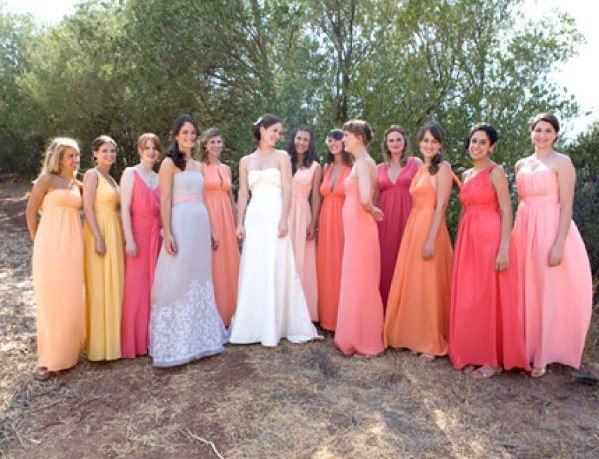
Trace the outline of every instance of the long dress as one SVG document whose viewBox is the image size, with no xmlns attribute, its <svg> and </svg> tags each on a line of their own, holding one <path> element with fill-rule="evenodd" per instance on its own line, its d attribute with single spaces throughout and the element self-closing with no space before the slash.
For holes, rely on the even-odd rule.
<svg viewBox="0 0 599 459">
<path fill-rule="evenodd" d="M 510 265 L 506 271 L 498 272 L 495 268 L 495 261 L 501 240 L 501 217 L 497 194 L 488 177 L 496 165 L 492 164 L 465 183 L 459 195 L 463 208 L 463 213 L 456 242 L 452 286 L 449 351 L 453 366 L 460 369 L 467 365 L 486 365 L 508 369 L 515 367 L 529 369 L 524 347 L 523 311 L 518 307 L 517 292 L 517 265 L 514 247 L 510 245 L 509 258 Z"/>
<path fill-rule="evenodd" d="M 114 360 L 121 357 L 120 337 L 121 333 L 121 318 L 124 282 L 124 260 L 123 241 L 120 214 L 118 208 L 120 200 L 118 189 L 112 186 L 102 174 L 96 173 L 98 181 L 94 205 L 95 220 L 104 239 L 106 252 L 102 257 L 95 252 L 95 240 L 87 222 L 85 222 L 83 231 L 84 237 L 84 264 L 87 319 L 87 356 L 90 361 L 109 360 Z"/>
<path fill-rule="evenodd" d="M 318 292 L 316 266 L 316 245 L 314 239 L 306 240 L 307 229 L 311 220 L 311 207 L 308 199 L 312 188 L 312 181 L 318 163 L 315 160 L 309 168 L 299 168 L 292 179 L 292 193 L 289 220 L 290 235 L 296 267 L 304 293 L 312 322 L 318 322 L 317 296 Z"/>
<path fill-rule="evenodd" d="M 134 182 L 130 210 L 132 231 L 137 248 L 136 256 L 125 255 L 125 277 L 121 323 L 121 357 L 126 358 L 133 358 L 139 355 L 146 355 L 148 350 L 148 331 L 151 306 L 151 292 L 156 264 L 161 243 L 160 197 L 158 187 L 150 189 L 137 172 L 133 170 Z"/>
<path fill-rule="evenodd" d="M 384 214 L 384 219 L 378 222 L 380 246 L 381 269 L 380 290 L 384 308 L 385 308 L 402 237 L 412 206 L 412 199 L 409 192 L 410 183 L 418 169 L 418 161 L 411 156 L 393 183 L 389 177 L 386 163 L 377 165 L 378 185 L 380 192 L 378 206 Z"/>
<path fill-rule="evenodd" d="M 250 170 L 248 174 L 248 183 L 251 193 L 251 199 L 247 208 L 245 219 L 246 235 L 242 251 L 236 312 L 232 320 L 230 343 L 243 344 L 260 342 L 263 346 L 276 346 L 282 337 L 296 344 L 320 337 L 311 321 L 305 297 L 296 271 L 291 242 L 289 236 L 278 238 L 278 226 L 282 209 L 281 172 L 276 168 L 272 167 L 261 170 Z"/>
<path fill-rule="evenodd" d="M 451 241 L 443 218 L 435 240 L 435 249 L 433 257 L 427 260 L 423 260 L 422 253 L 434 215 L 436 204 L 436 191 L 433 183 L 434 177 L 429 174 L 427 166 L 423 165 L 419 169 L 410 186 L 413 205 L 403 236 L 390 289 L 386 312 L 384 332 L 385 344 L 395 348 L 408 348 L 414 351 L 440 356 L 447 354 L 450 303 L 451 299 L 452 257 Z"/>
<path fill-rule="evenodd" d="M 343 207 L 344 248 L 343 254 L 340 293 L 337 323 L 334 341 L 338 348 L 346 355 L 358 354 L 374 356 L 384 351 L 382 332 L 383 328 L 383 305 L 378 287 L 380 279 L 380 261 L 377 225 L 372 215 L 365 210 L 360 202 L 358 182 L 355 176 L 349 175 L 344 182 L 346 196 Z"/>
<path fill-rule="evenodd" d="M 517 174 L 516 181 L 520 201 L 513 231 L 513 239 L 517 252 L 518 276 L 518 296 L 524 311 L 526 353 L 529 361 L 538 369 L 554 362 L 579 368 L 592 310 L 592 279 L 588 256 L 582 239 L 575 223 L 571 221 L 564 247 L 563 258 L 560 266 L 548 267 L 548 255 L 555 241 L 560 218 L 559 187 L 556 174 L 546 168 L 535 170 L 524 164 Z"/>
<path fill-rule="evenodd" d="M 210 217 L 219 239 L 219 245 L 217 250 L 212 252 L 212 274 L 217 307 L 225 325 L 228 326 L 235 311 L 237 294 L 237 288 L 240 256 L 238 242 L 235 230 L 235 222 L 229 194 L 232 185 L 230 177 L 223 164 L 204 164 L 205 190 L 205 201 L 210 213 Z"/>
<path fill-rule="evenodd" d="M 326 172 L 320 187 L 320 192 L 323 197 L 319 218 L 319 226 L 317 250 L 318 310 L 320 325 L 323 329 L 334 331 L 336 328 L 341 280 L 341 271 L 344 243 L 342 212 L 345 197 L 344 182 L 351 171 L 351 167 L 344 166 L 331 190 L 331 177 L 333 168 L 331 165 Z"/>
<path fill-rule="evenodd" d="M 150 345 L 149 354 L 153 357 L 153 366 L 166 367 L 184 364 L 192 360 L 221 353 L 227 340 L 226 331 L 216 306 L 211 275 L 211 237 L 209 216 L 203 201 L 203 174 L 198 171 L 182 171 L 174 175 L 172 187 L 171 230 L 177 249 L 177 255 L 168 255 L 163 243 L 158 259 L 152 293 L 152 308 L 150 322 Z"/>
<path fill-rule="evenodd" d="M 35 237 L 33 248 L 32 270 L 36 308 L 38 365 L 52 371 L 56 371 L 69 368 L 75 365 L 83 349 L 85 332 L 85 318 L 83 280 L 83 241 L 79 211 L 82 202 L 79 187 L 71 189 L 55 189 L 47 193 L 42 203 L 42 216 Z"/>
</svg>

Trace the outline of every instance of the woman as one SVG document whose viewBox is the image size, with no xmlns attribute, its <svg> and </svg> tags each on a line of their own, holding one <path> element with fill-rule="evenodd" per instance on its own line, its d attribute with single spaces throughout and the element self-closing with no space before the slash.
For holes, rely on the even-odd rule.
<svg viewBox="0 0 599 459">
<path fill-rule="evenodd" d="M 239 188 L 237 237 L 244 241 L 240 268 L 237 307 L 231 326 L 231 343 L 242 344 L 259 342 L 265 346 L 276 346 L 282 337 L 294 343 L 304 342 L 319 337 L 311 321 L 306 301 L 295 266 L 289 232 L 289 218 L 291 181 L 292 175 L 289 155 L 284 150 L 277 150 L 275 146 L 281 135 L 282 123 L 276 116 L 266 114 L 252 125 L 253 140 L 257 145 L 257 151 L 241 158 L 239 168 Z M 250 190 L 251 198 L 248 206 Z"/>
<path fill-rule="evenodd" d="M 35 182 L 27 204 L 26 213 L 27 224 L 33 243 L 32 271 L 36 306 L 38 366 L 35 375 L 39 379 L 47 379 L 54 372 L 72 367 L 76 364 L 83 348 L 85 332 L 83 277 L 83 243 L 79 211 L 81 207 L 81 184 L 74 179 L 79 162 L 79 148 L 76 142 L 69 138 L 54 138 L 47 148 L 42 172 Z M 41 218 L 38 223 L 38 214 L 41 210 Z"/>
<path fill-rule="evenodd" d="M 161 243 L 160 200 L 158 184 L 158 176 L 152 169 L 162 152 L 162 148 L 158 137 L 150 132 L 140 136 L 137 142 L 137 149 L 140 156 L 140 163 L 135 166 L 126 168 L 121 176 L 120 187 L 121 215 L 125 240 L 125 275 L 121 324 L 121 358 L 134 358 L 139 355 L 146 355 L 148 351 L 148 332 L 151 303 L 151 292 L 156 264 Z"/>
<path fill-rule="evenodd" d="M 386 346 L 397 348 L 407 348 L 421 355 L 422 359 L 430 361 L 447 354 L 452 264 L 451 244 L 445 221 L 445 213 L 451 190 L 453 174 L 449 163 L 443 159 L 441 150 L 444 136 L 441 126 L 437 124 L 428 124 L 421 128 L 418 135 L 420 151 L 424 159 L 424 165 L 419 168 L 410 186 L 413 205 L 403 236 L 390 289 L 386 312 L 384 336 Z"/>
<path fill-rule="evenodd" d="M 409 152 L 409 142 L 405 130 L 400 126 L 392 125 L 385 132 L 381 148 L 384 162 L 377 166 L 377 175 L 379 195 L 378 206 L 386 217 L 378 223 L 380 246 L 381 268 L 380 293 L 385 307 L 402 237 L 412 206 L 412 201 L 409 191 L 411 181 L 422 163 L 420 159 L 408 156 Z"/>
<path fill-rule="evenodd" d="M 384 350 L 382 335 L 383 323 L 383 306 L 378 287 L 380 279 L 380 265 L 378 232 L 376 222 L 384 219 L 381 210 L 373 205 L 372 199 L 376 185 L 376 164 L 367 152 L 367 145 L 372 141 L 372 131 L 367 122 L 360 120 L 350 120 L 343 125 L 346 150 L 353 156 L 355 162 L 351 172 L 344 182 L 346 196 L 343 208 L 344 243 L 338 315 L 334 342 L 345 355 L 375 356 Z"/>
<path fill-rule="evenodd" d="M 87 321 L 87 356 L 90 361 L 114 360 L 121 358 L 121 318 L 124 278 L 124 262 L 122 230 L 119 209 L 120 196 L 117 182 L 108 174 L 117 157 L 117 144 L 110 136 L 102 135 L 93 141 L 92 148 L 96 166 L 85 173 L 83 181 L 83 202 L 85 221 L 83 232 L 84 236 L 84 256 Z"/>
<path fill-rule="evenodd" d="M 508 181 L 504 170 L 489 158 L 498 140 L 498 133 L 490 124 L 480 123 L 471 127 L 466 144 L 474 166 L 463 174 L 463 186 L 459 196 L 462 206 L 456 244 L 452 285 L 450 325 L 449 355 L 454 366 L 478 378 L 488 378 L 505 369 L 529 367 L 524 350 L 523 318 L 518 308 L 515 257 L 510 247 L 512 212 Z"/>
<path fill-rule="evenodd" d="M 234 214 L 235 204 L 232 189 L 232 177 L 230 167 L 218 160 L 223 147 L 223 140 L 220 130 L 212 128 L 204 132 L 199 142 L 200 159 L 204 164 L 205 201 L 209 211 L 216 238 L 220 247 L 212 255 L 212 274 L 217 307 L 225 325 L 228 326 L 235 311 L 237 295 L 237 288 L 240 256 L 238 243 L 235 231 L 235 219 Z"/>
<path fill-rule="evenodd" d="M 295 128 L 292 132 L 288 150 L 290 156 L 293 176 L 292 181 L 290 215 L 290 234 L 296 267 L 306 299 L 312 322 L 318 322 L 317 292 L 316 253 L 315 235 L 320 206 L 320 199 L 319 188 L 321 180 L 321 167 L 315 159 L 315 148 L 314 135 L 308 127 L 301 125 Z"/>
<path fill-rule="evenodd" d="M 318 313 L 321 327 L 326 330 L 335 331 L 337 320 L 341 275 L 341 270 L 344 242 L 342 216 L 342 210 L 345 197 L 344 182 L 351 170 L 352 162 L 350 154 L 344 150 L 343 131 L 336 129 L 329 131 L 327 137 L 328 152 L 323 181 L 319 188 L 323 199 L 319 216 L 317 254 Z"/>
<path fill-rule="evenodd" d="M 152 307 L 150 323 L 150 352 L 154 366 L 165 367 L 180 365 L 196 359 L 220 353 L 224 350 L 223 345 L 226 341 L 226 331 L 216 306 L 211 275 L 211 248 L 218 251 L 218 241 L 211 239 L 210 215 L 203 201 L 204 180 L 202 163 L 193 159 L 191 155 L 196 141 L 198 129 L 195 119 L 188 115 L 182 115 L 175 120 L 171 129 L 171 136 L 173 140 L 159 171 L 160 205 L 164 242 L 159 254 L 152 293 Z"/>
<path fill-rule="evenodd" d="M 546 373 L 546 365 L 555 362 L 579 368 L 592 310 L 592 280 L 588 257 L 582 239 L 572 218 L 572 210 L 576 173 L 569 157 L 554 150 L 554 145 L 560 129 L 558 118 L 549 113 L 541 113 L 535 117 L 531 125 L 531 135 L 535 150 L 534 154 L 518 161 L 515 166 L 517 188 L 520 200 L 513 233 L 513 240 L 517 253 L 519 302 L 524 309 L 525 341 L 528 360 L 533 366 L 532 377 L 540 377 Z"/>
</svg>

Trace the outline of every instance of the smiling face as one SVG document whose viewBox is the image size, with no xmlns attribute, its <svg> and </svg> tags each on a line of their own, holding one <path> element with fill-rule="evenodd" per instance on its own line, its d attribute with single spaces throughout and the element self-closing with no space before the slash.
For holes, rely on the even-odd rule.
<svg viewBox="0 0 599 459">
<path fill-rule="evenodd" d="M 331 137 L 327 137 L 326 144 L 330 153 L 334 155 L 338 155 L 342 153 L 344 148 L 344 143 L 342 139 L 338 140 L 335 139 Z"/>
<path fill-rule="evenodd" d="M 217 135 L 208 139 L 206 142 L 206 150 L 208 154 L 211 159 L 217 159 L 222 151 L 223 145 L 223 140 L 221 136 Z"/>
<path fill-rule="evenodd" d="M 68 175 L 72 175 L 77 169 L 80 162 L 80 156 L 79 152 L 75 149 L 67 146 L 60 160 L 60 172 Z"/>
<path fill-rule="evenodd" d="M 531 135 L 532 141 L 535 146 L 540 149 L 544 149 L 551 148 L 556 139 L 558 134 L 552 124 L 546 121 L 541 120 L 537 122 L 532 130 Z"/>
<path fill-rule="evenodd" d="M 301 131 L 301 130 L 296 133 L 294 140 L 294 144 L 297 154 L 302 155 L 306 153 L 309 148 L 310 142 L 310 133 L 306 131 Z"/>
<path fill-rule="evenodd" d="M 471 157 L 475 162 L 483 160 L 493 151 L 495 144 L 491 145 L 491 142 L 486 132 L 482 130 L 477 130 L 470 136 L 468 147 L 468 151 Z"/>
<path fill-rule="evenodd" d="M 267 127 L 260 126 L 260 143 L 263 148 L 273 148 L 277 143 L 281 137 L 282 127 L 282 123 L 279 122 Z"/>
<path fill-rule="evenodd" d="M 153 141 L 149 140 L 148 139 L 142 147 L 138 148 L 138 152 L 140 156 L 140 162 L 145 163 L 154 164 L 158 159 L 160 155 L 160 151 L 157 147 Z"/>
<path fill-rule="evenodd" d="M 104 142 L 97 150 L 93 151 L 93 155 L 95 159 L 98 166 L 107 166 L 108 168 L 114 164 L 116 160 L 117 154 L 116 149 L 116 145 L 110 142 Z"/>
<path fill-rule="evenodd" d="M 178 133 L 174 136 L 178 143 L 179 148 L 182 152 L 189 153 L 191 152 L 195 145 L 196 140 L 197 136 L 197 132 L 195 128 L 191 122 L 186 121 L 181 127 Z"/>
<path fill-rule="evenodd" d="M 395 156 L 399 157 L 403 156 L 406 144 L 405 140 L 402 134 L 396 131 L 392 131 L 387 134 L 386 141 L 386 146 L 391 156 Z"/>
<path fill-rule="evenodd" d="M 419 149 L 423 156 L 426 160 L 430 160 L 435 157 L 442 147 L 442 143 L 437 140 L 431 133 L 428 129 L 424 134 L 422 138 L 419 142 Z"/>
</svg>

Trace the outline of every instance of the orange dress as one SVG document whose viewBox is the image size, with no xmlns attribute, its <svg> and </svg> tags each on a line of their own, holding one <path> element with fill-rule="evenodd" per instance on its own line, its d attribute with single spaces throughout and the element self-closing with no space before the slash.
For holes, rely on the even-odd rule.
<svg viewBox="0 0 599 459">
<path fill-rule="evenodd" d="M 444 218 L 436 235 L 434 256 L 428 260 L 423 260 L 422 251 L 432 222 L 436 204 L 436 191 L 434 185 L 434 178 L 429 173 L 426 165 L 419 169 L 410 186 L 413 206 L 403 236 L 394 272 L 387 304 L 384 331 L 385 345 L 396 348 L 408 348 L 414 351 L 440 356 L 448 353 L 448 336 L 452 273 L 452 250 L 450 240 Z"/>
<path fill-rule="evenodd" d="M 212 273 L 215 297 L 217 308 L 225 325 L 229 326 L 236 307 L 238 278 L 240 257 L 238 243 L 235 231 L 235 222 L 229 194 L 231 187 L 231 179 L 223 164 L 204 164 L 204 199 L 210 214 L 211 223 L 214 228 L 219 240 L 218 250 L 212 252 Z"/>
<path fill-rule="evenodd" d="M 365 210 L 360 202 L 357 179 L 351 173 L 345 180 L 346 197 L 343 207 L 344 248 L 343 253 L 341 281 L 337 326 L 334 341 L 337 346 L 344 354 L 349 355 L 356 353 L 364 355 L 376 355 L 384 351 L 382 331 L 383 327 L 383 305 L 379 289 L 380 271 L 380 261 L 378 227 L 372 215 Z"/>
<path fill-rule="evenodd" d="M 323 197 L 319 219 L 319 229 L 316 256 L 318 288 L 318 310 L 320 325 L 323 329 L 334 331 L 336 327 L 341 279 L 341 270 L 344 242 L 342 215 L 342 210 L 345 198 L 344 182 L 352 168 L 345 165 L 331 189 L 331 177 L 333 168 L 331 165 L 325 174 L 319 191 Z"/>
</svg>

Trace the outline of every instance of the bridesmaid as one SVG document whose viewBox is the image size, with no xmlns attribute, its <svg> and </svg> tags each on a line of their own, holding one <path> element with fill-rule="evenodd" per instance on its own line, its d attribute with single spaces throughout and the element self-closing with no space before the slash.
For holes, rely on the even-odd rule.
<svg viewBox="0 0 599 459">
<path fill-rule="evenodd" d="M 217 307 L 225 325 L 229 326 L 236 307 L 237 289 L 240 256 L 238 243 L 235 231 L 235 217 L 234 213 L 235 205 L 232 189 L 232 176 L 230 167 L 218 160 L 223 147 L 223 139 L 220 130 L 212 128 L 204 132 L 199 142 L 200 159 L 204 164 L 205 201 L 209 211 L 215 236 L 218 241 L 218 250 L 212 252 L 212 274 Z"/>
<path fill-rule="evenodd" d="M 343 131 L 335 128 L 327 134 L 327 145 L 329 152 L 327 156 L 327 164 L 324 169 L 324 177 L 319 189 L 323 199 L 319 217 L 317 250 L 318 310 L 320 325 L 324 330 L 335 331 L 337 320 L 341 275 L 341 270 L 344 242 L 343 234 L 342 209 L 345 198 L 344 182 L 351 170 L 352 162 L 350 154 L 344 150 Z"/>
<path fill-rule="evenodd" d="M 424 165 L 419 168 L 410 186 L 413 205 L 403 236 L 390 289 L 385 320 L 384 336 L 386 345 L 396 348 L 407 348 L 429 361 L 448 352 L 448 335 L 452 265 L 451 243 L 445 222 L 445 213 L 451 190 L 453 174 L 449 163 L 443 159 L 441 150 L 444 136 L 441 126 L 437 124 L 428 124 L 421 128 L 418 135 L 420 151 L 424 159 Z"/>
<path fill-rule="evenodd" d="M 360 120 L 350 120 L 343 125 L 346 149 L 356 160 L 351 172 L 344 182 L 346 197 L 343 207 L 344 242 L 338 317 L 334 342 L 345 355 L 360 354 L 366 356 L 374 356 L 384 351 L 382 332 L 383 326 L 383 306 L 378 287 L 380 279 L 380 263 L 378 233 L 376 222 L 384 219 L 381 210 L 373 205 L 372 199 L 376 185 L 376 164 L 367 152 L 367 145 L 372 141 L 372 131 L 367 122 Z"/>
<path fill-rule="evenodd" d="M 83 277 L 83 241 L 79 211 L 82 204 L 80 183 L 73 179 L 79 163 L 79 147 L 74 140 L 67 138 L 54 138 L 46 150 L 44 165 L 41 174 L 35 182 L 27 204 L 26 214 L 27 224 L 33 243 L 33 256 L 32 265 L 37 324 L 37 339 L 38 367 L 34 376 L 42 380 L 49 378 L 53 372 L 69 368 L 75 365 L 83 349 L 85 332 Z M 38 214 L 42 210 L 41 218 L 38 224 Z"/>
<path fill-rule="evenodd" d="M 296 267 L 306 299 L 312 322 L 318 322 L 317 292 L 316 251 L 315 236 L 321 198 L 319 192 L 319 188 L 321 181 L 321 167 L 315 159 L 315 145 L 313 132 L 306 126 L 300 125 L 293 129 L 288 149 L 291 159 L 293 177 L 292 182 L 291 204 L 289 217 L 290 225 L 290 233 Z"/>
<path fill-rule="evenodd" d="M 579 368 L 592 311 L 592 277 L 587 253 L 583 241 L 575 224 L 572 220 L 572 209 L 576 176 L 575 170 L 569 157 L 554 150 L 554 144 L 560 129 L 558 118 L 548 113 L 541 113 L 535 117 L 531 125 L 531 135 L 535 150 L 534 154 L 518 161 L 515 166 L 517 188 L 520 200 L 513 235 L 517 253 L 519 301 L 524 308 L 525 340 L 528 361 L 533 364 L 532 377 L 542 377 L 546 372 L 546 365 L 555 362 Z"/>
<path fill-rule="evenodd" d="M 113 360 L 121 357 L 120 335 L 124 277 L 124 262 L 122 230 L 119 212 L 119 191 L 117 183 L 109 174 L 110 169 L 117 159 L 117 144 L 110 136 L 103 135 L 93 141 L 92 148 L 96 166 L 85 173 L 83 181 L 83 202 L 85 221 L 83 230 L 84 238 L 84 255 L 87 322 L 87 356 L 90 361 Z"/>
<path fill-rule="evenodd" d="M 379 194 L 378 205 L 386 217 L 378 223 L 380 246 L 381 268 L 380 293 L 385 307 L 402 237 L 412 206 L 412 201 L 409 191 L 410 183 L 422 163 L 420 159 L 408 156 L 409 152 L 409 142 L 405 131 L 401 126 L 392 125 L 385 132 L 382 144 L 382 151 L 384 162 L 377 166 L 377 173 Z"/>
<path fill-rule="evenodd" d="M 450 326 L 449 355 L 454 366 L 478 378 L 488 378 L 505 369 L 529 367 L 524 350 L 524 333 L 522 315 L 518 309 L 517 292 L 517 270 L 509 264 L 516 259 L 510 248 L 510 236 L 512 220 L 512 209 L 507 177 L 502 168 L 493 162 L 490 157 L 498 139 L 497 131 L 490 124 L 480 123 L 471 127 L 466 145 L 475 166 L 463 174 L 464 184 L 459 196 L 462 206 L 458 231 L 453 275 Z M 476 364 L 481 367 L 474 370 Z"/>
<path fill-rule="evenodd" d="M 133 167 L 129 167 L 124 170 L 120 183 L 121 215 L 125 240 L 125 274 L 123 308 L 121 320 L 121 357 L 126 358 L 134 358 L 139 355 L 146 355 L 148 347 L 148 330 L 151 305 L 151 291 L 156 263 L 161 243 L 160 228 L 160 201 L 158 185 L 158 176 L 152 169 L 162 152 L 162 148 L 158 137 L 151 133 L 145 133 L 137 140 L 137 149 L 140 156 L 140 163 Z"/>
</svg>

